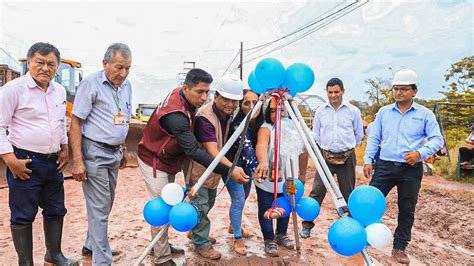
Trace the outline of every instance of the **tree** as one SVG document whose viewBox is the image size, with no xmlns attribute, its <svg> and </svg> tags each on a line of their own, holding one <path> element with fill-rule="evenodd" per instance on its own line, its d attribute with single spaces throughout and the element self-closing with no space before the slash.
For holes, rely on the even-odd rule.
<svg viewBox="0 0 474 266">
<path fill-rule="evenodd" d="M 373 120 L 375 115 L 381 107 L 390 103 L 393 102 L 393 96 L 390 89 L 390 84 L 389 79 L 378 77 L 372 79 L 370 78 L 365 80 L 366 84 L 370 85 L 369 89 L 364 93 L 369 96 L 366 104 L 367 106 L 366 110 L 361 110 L 363 114 L 366 118 L 369 121 Z"/>
<path fill-rule="evenodd" d="M 474 103 L 474 56 L 468 56 L 451 65 L 451 69 L 448 69 L 445 75 L 445 81 L 448 82 L 447 86 L 442 86 L 448 91 L 441 92 L 445 97 L 441 100 L 442 102 L 457 103 Z M 457 143 L 467 136 L 470 130 L 469 127 L 474 121 L 474 107 L 470 106 L 441 106 L 440 109 L 443 126 L 445 130 L 448 143 Z"/>
<path fill-rule="evenodd" d="M 448 74 L 445 74 L 445 81 L 447 82 L 453 80 L 452 82 L 448 84 L 451 90 L 456 92 L 461 91 L 465 91 L 474 89 L 473 76 L 474 78 L 474 56 L 468 56 L 455 63 L 451 65 L 451 69 L 447 69 Z M 445 88 L 445 86 L 442 87 Z"/>
</svg>

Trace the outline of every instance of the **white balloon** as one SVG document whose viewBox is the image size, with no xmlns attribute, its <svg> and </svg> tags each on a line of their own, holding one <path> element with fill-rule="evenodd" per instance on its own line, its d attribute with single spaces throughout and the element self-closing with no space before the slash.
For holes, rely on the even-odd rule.
<svg viewBox="0 0 474 266">
<path fill-rule="evenodd" d="M 169 205 L 173 206 L 183 201 L 184 193 L 182 187 L 176 183 L 170 183 L 166 185 L 165 185 L 161 191 L 161 195 L 164 201 Z"/>
<path fill-rule="evenodd" d="M 384 247 L 388 245 L 392 242 L 393 238 L 393 236 L 391 230 L 385 225 L 381 223 L 374 223 L 369 225 L 365 228 L 367 235 L 367 242 L 373 247 Z"/>
</svg>

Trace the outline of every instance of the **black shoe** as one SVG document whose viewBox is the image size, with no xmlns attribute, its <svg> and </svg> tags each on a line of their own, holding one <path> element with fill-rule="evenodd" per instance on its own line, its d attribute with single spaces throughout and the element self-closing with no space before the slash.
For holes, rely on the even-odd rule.
<svg viewBox="0 0 474 266">
<path fill-rule="evenodd" d="M 88 249 L 87 247 L 83 246 L 81 252 L 82 256 L 92 256 L 92 250 Z M 112 249 L 112 256 L 116 256 L 122 254 L 120 253 L 122 252 L 118 251 Z"/>
<path fill-rule="evenodd" d="M 92 250 L 89 249 L 84 246 L 83 245 L 81 252 L 82 256 L 92 256 Z"/>
<path fill-rule="evenodd" d="M 171 254 L 183 254 L 185 253 L 184 249 L 173 246 L 170 242 L 169 244 L 171 252 Z"/>
</svg>

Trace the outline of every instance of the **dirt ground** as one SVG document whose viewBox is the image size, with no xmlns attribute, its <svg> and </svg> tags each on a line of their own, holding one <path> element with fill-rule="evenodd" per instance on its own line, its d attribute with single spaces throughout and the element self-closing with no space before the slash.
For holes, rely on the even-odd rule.
<svg viewBox="0 0 474 266">
<path fill-rule="evenodd" d="M 433 264 L 440 265 L 474 265 L 474 185 L 448 181 L 438 176 L 424 177 L 416 212 L 416 219 L 412 236 L 412 241 L 407 250 L 413 265 Z M 257 218 L 257 206 L 254 188 L 247 201 L 244 213 L 244 226 L 253 236 L 246 240 L 248 256 L 237 256 L 231 249 L 232 236 L 226 232 L 229 224 L 228 209 L 230 201 L 227 191 L 223 190 L 210 214 L 212 220 L 211 235 L 217 238 L 216 249 L 222 253 L 222 258 L 218 262 L 206 260 L 195 254 L 191 243 L 184 234 L 170 229 L 170 242 L 185 249 L 185 255 L 174 256 L 174 261 L 179 265 L 331 265 L 335 264 L 350 265 L 365 265 L 362 256 L 346 257 L 341 256 L 332 251 L 327 241 L 327 234 L 329 227 L 338 217 L 330 198 L 326 197 L 311 238 L 302 240 L 302 255 L 290 250 L 282 250 L 278 258 L 267 257 L 263 250 L 263 240 Z M 145 187 L 137 168 L 126 168 L 121 170 L 116 193 L 116 199 L 109 223 L 109 237 L 112 248 L 121 253 L 114 257 L 114 265 L 132 265 L 145 249 L 150 240 L 150 229 L 143 219 L 142 210 L 147 198 Z M 87 223 L 85 204 L 81 184 L 71 179 L 65 181 L 67 213 L 63 237 L 63 252 L 67 255 L 80 260 L 83 265 L 90 265 L 90 258 L 82 258 L 80 251 L 86 235 Z M 12 241 L 9 227 L 8 188 L 0 189 L 0 265 L 15 265 L 17 260 Z M 34 258 L 37 265 L 43 264 L 44 246 L 41 211 L 39 211 L 34 227 Z M 388 208 L 382 221 L 395 231 L 397 214 L 396 201 L 396 192 L 394 189 L 387 198 Z M 375 263 L 383 265 L 397 265 L 390 257 L 391 247 L 381 249 L 367 248 Z M 309 194 L 315 170 L 308 169 L 305 194 Z M 295 239 L 293 227 L 291 223 L 288 232 L 291 239 Z M 152 265 L 152 257 L 148 256 L 144 262 L 145 265 Z M 358 179 L 359 184 L 369 182 L 360 175 Z M 182 183 L 182 178 L 177 181 Z"/>
</svg>

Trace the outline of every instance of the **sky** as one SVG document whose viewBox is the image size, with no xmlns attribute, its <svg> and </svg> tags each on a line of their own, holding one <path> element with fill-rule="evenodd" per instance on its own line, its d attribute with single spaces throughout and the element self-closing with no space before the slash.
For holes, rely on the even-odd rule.
<svg viewBox="0 0 474 266">
<path fill-rule="evenodd" d="M 81 62 L 86 75 L 102 69 L 101 62 L 106 49 L 112 42 L 122 42 L 128 44 L 132 51 L 132 66 L 129 79 L 132 83 L 134 107 L 139 103 L 159 103 L 171 89 L 177 86 L 179 74 L 186 66 L 183 61 L 195 61 L 197 67 L 207 70 L 217 81 L 230 65 L 228 72 L 238 74 L 237 61 L 230 63 L 240 48 L 241 40 L 244 46 L 243 65 L 244 81 L 260 60 L 269 56 L 278 59 L 286 66 L 296 63 L 305 63 L 315 71 L 315 83 L 308 93 L 327 98 L 324 90 L 326 82 L 334 76 L 342 79 L 346 88 L 345 99 L 366 100 L 365 92 L 369 87 L 363 80 L 379 77 L 390 80 L 396 71 L 402 68 L 409 68 L 417 72 L 420 81 L 418 97 L 426 99 L 439 99 L 444 82 L 444 75 L 453 63 L 467 56 L 474 55 L 474 0 L 443 0 L 432 1 L 410 0 L 373 0 L 305 37 L 255 60 L 249 61 L 266 51 L 245 50 L 282 37 L 306 24 L 355 1 L 351 0 L 263 1 L 244 1 L 232 0 L 210 1 L 93 1 L 10 1 L 0 0 L 0 47 L 13 58 L 25 57 L 28 48 L 34 43 L 40 41 L 50 42 L 59 48 L 62 57 Z M 10 61 L 1 50 L 0 64 Z"/>
</svg>

